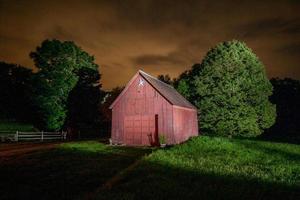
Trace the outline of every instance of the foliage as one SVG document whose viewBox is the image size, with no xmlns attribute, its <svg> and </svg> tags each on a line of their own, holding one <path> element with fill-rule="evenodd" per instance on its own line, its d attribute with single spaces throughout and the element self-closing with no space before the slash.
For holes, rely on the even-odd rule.
<svg viewBox="0 0 300 200">
<path fill-rule="evenodd" d="M 299 116 L 300 110 L 300 80 L 295 80 L 288 78 L 282 79 L 276 78 L 272 78 L 271 82 L 273 86 L 273 93 L 271 97 L 270 96 L 270 101 L 276 105 L 277 116 L 275 125 L 264 135 L 272 139 L 290 139 L 294 142 L 298 142 L 299 144 L 300 138 L 299 134 L 300 130 L 300 114 Z"/>
<path fill-rule="evenodd" d="M 292 199 L 297 196 L 300 185 L 300 146 L 295 145 L 257 141 L 201 136 L 193 139 L 184 144 L 167 149 L 157 150 L 147 157 L 130 173 L 120 183 L 115 185 L 111 190 L 102 191 L 98 193 L 98 199 L 260 199 Z"/>
<path fill-rule="evenodd" d="M 19 65 L 13 64 L 9 64 L 4 62 L 0 62 L 0 89 L 1 93 L 0 104 L 0 118 L 7 119 L 12 119 L 22 121 L 32 121 L 31 116 L 32 116 L 31 93 L 31 83 L 32 71 Z"/>
<path fill-rule="evenodd" d="M 84 127 L 88 127 L 93 129 L 97 129 L 100 125 L 100 112 L 99 108 L 100 104 L 103 94 L 102 95 L 100 80 L 101 76 L 98 70 L 97 65 L 95 65 L 95 68 L 82 68 L 78 71 L 77 75 L 79 79 L 76 85 L 72 90 L 69 95 L 68 100 L 68 110 L 67 125 L 80 130 L 84 128 Z"/>
<path fill-rule="evenodd" d="M 105 123 L 111 123 L 111 118 L 112 118 L 111 114 L 111 110 L 109 108 L 111 104 L 112 104 L 122 91 L 123 91 L 124 87 L 115 87 L 110 91 L 105 94 L 102 103 L 101 101 L 100 113 L 101 111 L 102 121 Z"/>
<path fill-rule="evenodd" d="M 192 95 L 188 96 L 200 111 L 200 128 L 203 133 L 233 136 L 238 136 L 253 137 L 262 133 L 264 129 L 268 128 L 274 124 L 276 115 L 275 106 L 269 102 L 269 97 L 272 93 L 272 86 L 267 77 L 263 65 L 258 58 L 245 43 L 233 40 L 228 42 L 221 43 L 207 53 L 201 64 L 194 67 L 191 71 L 187 73 L 187 77 L 179 81 L 179 88 L 184 88 L 184 90 L 179 92 L 183 93 L 185 92 Z"/>
<path fill-rule="evenodd" d="M 159 80 L 167 84 L 172 85 L 172 81 L 170 76 L 168 74 L 164 75 L 162 74 L 157 76 L 158 80 Z"/>
<path fill-rule="evenodd" d="M 159 143 L 162 144 L 166 144 L 166 136 L 162 134 L 160 134 L 159 137 Z"/>
<path fill-rule="evenodd" d="M 193 94 L 191 91 L 194 90 L 190 88 L 190 83 L 189 85 L 188 80 L 184 79 L 183 79 L 179 81 L 176 90 L 177 88 L 177 91 L 187 99 L 191 99 Z"/>
<path fill-rule="evenodd" d="M 36 48 L 36 51 L 30 53 L 30 57 L 33 59 L 38 71 L 35 76 L 34 81 L 35 104 L 39 112 L 40 118 L 40 127 L 49 130 L 60 130 L 64 124 L 67 114 L 67 101 L 70 93 L 76 85 L 79 78 L 77 74 L 81 68 L 89 68 L 94 69 L 98 67 L 94 62 L 94 58 L 84 51 L 74 43 L 70 41 L 62 42 L 58 40 L 46 40 L 42 42 L 41 46 Z"/>
<path fill-rule="evenodd" d="M 181 94 L 192 103 L 195 104 L 196 100 L 197 102 L 198 97 L 196 94 L 196 89 L 194 85 L 194 77 L 200 73 L 201 65 L 197 63 L 192 66 L 190 70 L 185 71 L 179 75 L 179 77 L 175 79 L 173 84 L 177 91 Z"/>
</svg>

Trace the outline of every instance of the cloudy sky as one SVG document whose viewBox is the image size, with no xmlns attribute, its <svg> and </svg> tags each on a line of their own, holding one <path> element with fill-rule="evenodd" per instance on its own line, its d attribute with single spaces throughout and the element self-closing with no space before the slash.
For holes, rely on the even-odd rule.
<svg viewBox="0 0 300 200">
<path fill-rule="evenodd" d="M 16 63 L 34 69 L 33 63 L 28 54 L 35 49 L 45 39 L 72 40 L 86 51 L 94 56 L 102 74 L 103 89 L 109 89 L 118 85 L 124 85 L 139 68 L 153 75 L 164 74 L 170 74 L 173 78 L 183 71 L 190 68 L 194 63 L 200 63 L 203 57 L 207 51 L 221 41 L 236 39 L 244 41 L 258 55 L 265 65 L 269 77 L 290 77 L 300 79 L 300 0 L 265 0 L 258 1 L 250 0 L 246 1 L 238 0 L 215 1 L 173 0 L 100 0 L 65 1 L 19 0 L 0 0 L 0 60 L 12 63 Z"/>
</svg>

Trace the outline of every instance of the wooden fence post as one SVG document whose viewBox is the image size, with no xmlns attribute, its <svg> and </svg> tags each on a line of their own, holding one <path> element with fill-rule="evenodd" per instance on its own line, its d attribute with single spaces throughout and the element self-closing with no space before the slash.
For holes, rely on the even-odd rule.
<svg viewBox="0 0 300 200">
<path fill-rule="evenodd" d="M 42 130 L 41 135 L 41 141 L 43 141 L 44 137 L 44 132 Z"/>
<path fill-rule="evenodd" d="M 18 142 L 18 140 L 19 132 L 17 130 L 15 136 L 15 141 Z"/>
</svg>

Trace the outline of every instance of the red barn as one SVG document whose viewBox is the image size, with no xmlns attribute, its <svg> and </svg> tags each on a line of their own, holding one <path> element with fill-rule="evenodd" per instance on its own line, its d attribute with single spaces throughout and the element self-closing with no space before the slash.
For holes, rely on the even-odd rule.
<svg viewBox="0 0 300 200">
<path fill-rule="evenodd" d="M 122 92 L 112 104 L 109 109 L 112 109 L 112 132 L 111 137 L 113 144 L 119 144 L 132 145 L 136 146 L 140 145 L 144 146 L 157 145 L 160 135 L 164 135 L 167 144 L 174 144 L 183 142 L 192 136 L 198 135 L 197 109 L 174 89 L 173 87 L 144 72 L 139 70 L 129 82 Z"/>
</svg>

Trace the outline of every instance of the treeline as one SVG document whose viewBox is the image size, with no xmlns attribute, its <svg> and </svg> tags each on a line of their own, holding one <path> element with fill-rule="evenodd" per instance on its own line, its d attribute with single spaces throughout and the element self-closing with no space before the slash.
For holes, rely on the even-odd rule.
<svg viewBox="0 0 300 200">
<path fill-rule="evenodd" d="M 200 133 L 204 134 L 219 135 L 231 137 L 255 137 L 261 135 L 268 137 L 280 137 L 299 138 L 299 120 L 300 84 L 298 80 L 286 79 L 267 79 L 264 65 L 245 43 L 234 40 L 233 41 L 223 42 L 208 51 L 201 63 L 195 65 L 172 80 L 169 75 L 158 75 L 159 79 L 173 86 L 180 93 L 198 108 Z M 0 118 L 11 119 L 29 122 L 42 130 L 56 130 L 67 129 L 70 133 L 77 134 L 81 131 L 81 136 L 105 134 L 110 133 L 111 117 L 110 105 L 123 89 L 122 87 L 115 88 L 107 93 L 101 89 L 101 74 L 98 66 L 94 61 L 94 57 L 84 51 L 73 42 L 54 40 L 45 40 L 30 55 L 34 62 L 37 69 L 34 73 L 29 69 L 14 64 L 0 63 L 0 87 L 2 94 L 0 100 Z"/>
<path fill-rule="evenodd" d="M 0 119 L 13 120 L 24 121 L 28 122 L 33 120 L 33 110 L 31 100 L 32 102 L 32 88 L 31 84 L 33 72 L 32 71 L 19 65 L 4 63 L 6 62 L 0 62 L 0 92 L 1 90 L 0 99 Z"/>
<path fill-rule="evenodd" d="M 209 51 L 203 60 L 201 64 L 194 64 L 191 69 L 181 73 L 178 77 L 171 79 L 169 75 L 159 75 L 157 78 L 166 83 L 171 85 L 197 107 L 199 112 L 200 132 L 208 134 L 224 135 L 229 136 L 256 137 L 281 141 L 287 141 L 295 143 L 300 143 L 300 119 L 299 115 L 300 111 L 300 81 L 287 78 L 281 79 L 277 78 L 273 78 L 269 81 L 266 77 L 264 67 L 252 51 L 243 43 L 236 41 L 221 43 Z"/>
<path fill-rule="evenodd" d="M 41 130 L 67 130 L 72 134 L 77 134 L 81 131 L 83 137 L 87 135 L 98 135 L 102 132 L 105 135 L 105 129 L 108 133 L 108 123 L 105 123 L 101 118 L 108 114 L 102 112 L 101 102 L 105 96 L 109 96 L 109 94 L 101 89 L 101 76 L 98 65 L 94 63 L 94 58 L 84 51 L 73 42 L 62 42 L 58 40 L 46 40 L 29 55 L 33 60 L 37 69 L 35 73 L 28 69 L 22 66 L 0 62 L 0 89 L 1 93 L 0 104 L 0 119 L 21 121 L 31 123 L 37 128 Z"/>
</svg>

